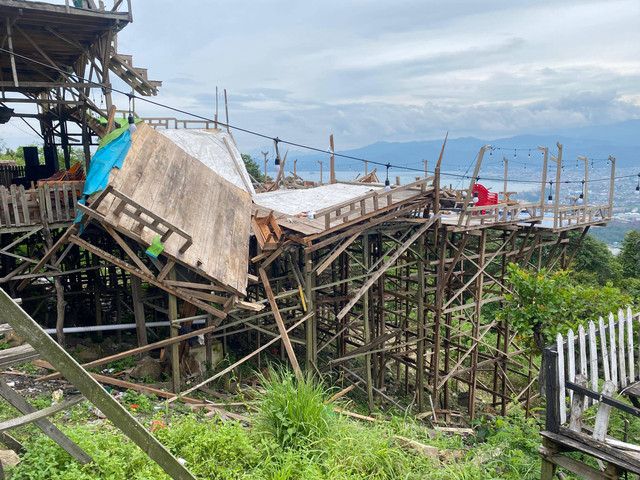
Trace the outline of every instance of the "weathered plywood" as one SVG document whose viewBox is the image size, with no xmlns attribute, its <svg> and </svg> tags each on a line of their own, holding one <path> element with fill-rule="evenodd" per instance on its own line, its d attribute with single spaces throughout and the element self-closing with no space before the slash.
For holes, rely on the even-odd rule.
<svg viewBox="0 0 640 480">
<path fill-rule="evenodd" d="M 132 136 L 132 146 L 125 159 L 121 169 L 112 169 L 109 185 L 128 196 L 134 201 L 190 235 L 193 240 L 193 245 L 183 253 L 178 252 L 185 240 L 174 234 L 166 241 L 163 255 L 196 271 L 202 275 L 242 294 L 246 292 L 251 213 L 251 196 L 222 177 L 167 138 L 144 124 L 139 124 L 138 129 Z M 109 194 L 97 208 L 98 212 L 105 216 L 106 223 L 135 239 L 141 238 L 144 244 L 150 245 L 156 233 L 146 227 L 140 229 L 137 222 L 117 211 L 119 201 Z"/>
</svg>

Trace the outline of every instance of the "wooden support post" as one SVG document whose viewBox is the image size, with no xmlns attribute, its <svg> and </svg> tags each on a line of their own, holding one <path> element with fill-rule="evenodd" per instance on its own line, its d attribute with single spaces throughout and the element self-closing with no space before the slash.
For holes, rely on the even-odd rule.
<svg viewBox="0 0 640 480">
<path fill-rule="evenodd" d="M 365 374 L 367 398 L 369 410 L 373 412 L 374 406 L 373 388 L 372 365 L 372 354 L 368 352 L 365 356 Z M 373 336 L 371 335 L 370 312 L 370 306 L 369 291 L 367 290 L 363 296 L 363 311 L 364 333 L 364 343 L 366 344 L 373 341 Z M 363 252 L 363 268 L 367 271 L 370 267 L 370 253 L 369 234 L 365 232 L 362 236 Z"/>
<path fill-rule="evenodd" d="M 130 279 L 134 313 L 134 317 L 136 325 L 137 340 L 138 348 L 147 345 L 148 341 L 144 309 L 144 304 L 142 300 L 143 296 L 142 291 L 142 280 L 138 277 L 131 274 Z"/>
<path fill-rule="evenodd" d="M 303 375 L 294 352 L 293 348 L 285 327 L 281 316 L 272 290 L 266 273 L 263 268 L 259 268 L 259 273 L 273 313 L 289 359 L 296 376 L 299 380 L 303 380 Z"/>
<path fill-rule="evenodd" d="M 471 381 L 469 389 L 469 411 L 470 419 L 473 420 L 475 416 L 475 412 L 477 377 L 477 369 L 479 349 L 480 347 L 479 343 L 482 301 L 484 289 L 484 277 L 487 229 L 483 229 L 479 241 L 479 249 L 478 247 L 479 257 L 478 263 L 482 271 L 477 277 L 474 292 L 475 300 L 475 304 L 473 320 L 472 339 L 471 369 Z"/>
<path fill-rule="evenodd" d="M 330 183 L 332 184 L 336 183 L 335 168 L 334 144 L 334 142 L 333 134 L 330 135 L 330 136 L 330 147 L 331 151 L 330 164 Z"/>
<path fill-rule="evenodd" d="M 306 350 L 306 365 L 307 371 L 312 371 L 311 364 L 317 365 L 317 348 L 315 336 L 315 316 L 305 324 Z M 312 283 L 314 278 L 313 273 L 313 266 L 311 256 L 311 254 L 304 253 L 305 271 L 305 294 L 307 305 L 307 312 L 315 312 L 315 295 Z"/>
<path fill-rule="evenodd" d="M 172 382 L 173 387 L 173 391 L 176 395 L 180 393 L 181 380 L 180 379 L 180 368 L 179 347 L 180 343 L 174 343 L 171 347 Z M 170 337 L 172 338 L 178 336 L 179 325 L 173 325 L 172 322 L 178 319 L 177 297 L 169 293 L 168 301 L 169 305 L 169 319 L 171 323 L 170 330 Z M 169 274 L 169 280 L 176 280 L 175 270 L 172 270 Z"/>
<path fill-rule="evenodd" d="M 424 410 L 424 362 L 425 330 L 425 308 L 424 304 L 425 286 L 425 273 L 424 262 L 425 258 L 424 237 L 419 237 L 417 247 L 417 280 L 418 284 L 416 293 L 417 297 L 417 312 L 416 316 L 417 322 L 417 332 L 418 340 L 416 356 L 416 396 L 418 411 L 421 414 Z M 425 171 L 426 169 L 426 160 L 425 162 Z"/>
<path fill-rule="evenodd" d="M 102 411 L 113 424 L 117 426 L 128 437 L 145 452 L 174 480 L 197 480 L 194 476 L 142 425 L 114 398 L 95 380 L 61 347 L 54 342 L 35 321 L 28 316 L 4 291 L 0 289 L 0 317 L 12 326 L 14 330 L 26 340 L 30 345 L 36 345 L 43 357 L 48 361 L 92 403 Z"/>
</svg>

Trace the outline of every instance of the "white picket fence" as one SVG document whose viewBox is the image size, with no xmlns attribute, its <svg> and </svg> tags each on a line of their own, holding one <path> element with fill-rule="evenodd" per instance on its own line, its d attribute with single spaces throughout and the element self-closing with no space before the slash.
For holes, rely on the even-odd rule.
<svg viewBox="0 0 640 480">
<path fill-rule="evenodd" d="M 626 312 L 619 310 L 617 318 L 610 312 L 607 323 L 601 316 L 597 324 L 593 321 L 589 321 L 587 331 L 579 325 L 577 337 L 572 329 L 568 331 L 566 339 L 558 333 L 556 344 L 558 356 L 558 386 L 560 423 L 566 423 L 568 407 L 572 403 L 573 391 L 569 390 L 567 396 L 566 381 L 575 383 L 578 373 L 588 379 L 589 390 L 600 392 L 599 380 L 612 381 L 615 391 L 619 392 L 640 379 L 640 337 L 634 342 L 633 322 L 635 318 L 640 327 L 640 315 L 633 315 L 630 306 Z M 593 399 L 587 399 L 584 408 L 598 401 Z"/>
</svg>

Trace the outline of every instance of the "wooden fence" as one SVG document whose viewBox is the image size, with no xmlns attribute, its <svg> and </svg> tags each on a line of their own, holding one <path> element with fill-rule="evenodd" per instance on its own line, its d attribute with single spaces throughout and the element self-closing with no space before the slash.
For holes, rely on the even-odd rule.
<svg viewBox="0 0 640 480">
<path fill-rule="evenodd" d="M 560 466 L 586 478 L 616 478 L 624 471 L 640 474 L 640 452 L 639 439 L 615 438 L 619 433 L 610 428 L 610 416 L 612 408 L 640 419 L 640 317 L 628 308 L 626 312 L 619 310 L 617 318 L 611 313 L 606 321 L 601 317 L 598 322 L 590 321 L 586 329 L 580 325 L 577 335 L 571 329 L 565 338 L 558 334 L 556 344 L 544 350 L 545 391 L 546 395 L 546 420 L 545 431 L 541 432 L 544 441 L 540 451 L 543 458 L 541 479 L 550 480 L 555 474 L 556 467 Z M 600 470 L 562 454 L 566 451 L 580 451 L 595 458 L 601 466 Z M 597 410 L 595 417 L 583 415 L 589 406 Z"/>
<path fill-rule="evenodd" d="M 25 166 L 4 165 L 0 165 L 0 185 L 8 187 L 12 184 L 12 180 L 16 177 L 25 176 Z"/>
<path fill-rule="evenodd" d="M 0 185 L 0 229 L 19 229 L 40 224 L 45 217 L 50 225 L 71 223 L 76 218 L 76 204 L 81 197 L 84 186 L 84 181 L 69 181 L 43 185 L 35 189 L 26 190 L 23 186 L 12 185 L 8 188 Z"/>
</svg>

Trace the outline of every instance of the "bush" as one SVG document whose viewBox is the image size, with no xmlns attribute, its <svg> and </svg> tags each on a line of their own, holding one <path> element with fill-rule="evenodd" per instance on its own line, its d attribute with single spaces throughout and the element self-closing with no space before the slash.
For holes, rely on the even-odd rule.
<svg viewBox="0 0 640 480">
<path fill-rule="evenodd" d="M 285 370 L 269 367 L 269 378 L 261 377 L 266 393 L 260 404 L 256 425 L 257 433 L 272 438 L 283 448 L 299 449 L 311 446 L 327 436 L 334 422 L 334 416 L 331 408 L 325 404 L 328 396 L 323 387 L 308 375 L 301 380 L 296 379 L 292 373 Z"/>
</svg>

